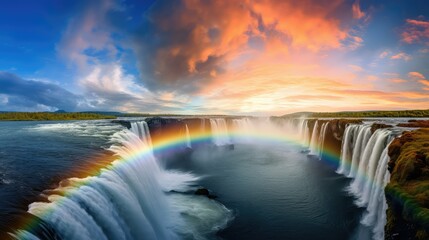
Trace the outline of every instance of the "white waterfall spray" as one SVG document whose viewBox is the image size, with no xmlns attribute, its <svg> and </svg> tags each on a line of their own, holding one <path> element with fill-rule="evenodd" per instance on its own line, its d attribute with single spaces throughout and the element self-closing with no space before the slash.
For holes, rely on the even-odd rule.
<svg viewBox="0 0 429 240">
<path fill-rule="evenodd" d="M 322 154 L 324 149 L 324 145 L 326 136 L 326 132 L 329 125 L 329 122 L 324 122 L 326 123 L 323 123 L 319 134 L 318 151 L 318 155 L 320 160 L 322 158 Z"/>
<path fill-rule="evenodd" d="M 318 127 L 318 121 L 317 119 L 314 125 L 311 137 L 310 146 L 310 154 L 314 155 L 317 154 L 317 141 L 319 132 Z"/>
<path fill-rule="evenodd" d="M 229 138 L 227 124 L 226 125 L 226 120 L 222 118 L 218 118 L 214 119 L 210 119 L 210 123 L 213 139 L 214 144 L 219 146 L 226 145 L 230 144 L 231 143 Z"/>
<path fill-rule="evenodd" d="M 362 224 L 371 228 L 373 235 L 373 239 L 379 240 L 384 239 L 384 228 L 386 221 L 386 212 L 387 207 L 384 190 L 390 178 L 390 174 L 387 168 L 389 158 L 387 151 L 389 145 L 393 139 L 392 132 L 387 129 L 378 129 L 371 135 L 371 125 L 364 124 L 362 125 L 350 125 L 346 128 L 342 144 L 341 161 L 337 172 L 353 179 L 352 180 L 347 190 L 357 198 L 355 204 L 366 209 L 365 213 L 361 221 Z"/>
<path fill-rule="evenodd" d="M 304 121 L 303 127 L 305 128 L 301 131 L 303 132 L 303 136 L 301 137 L 304 147 L 308 147 L 310 143 L 310 132 L 308 124 L 308 120 L 304 120 L 303 123 Z"/>
<path fill-rule="evenodd" d="M 111 146 L 111 151 L 118 155 L 119 159 L 111 163 L 109 167 L 102 169 L 100 174 L 82 179 L 74 178 L 63 180 L 56 190 L 44 192 L 50 202 L 35 202 L 29 205 L 29 212 L 47 222 L 62 239 L 80 240 L 91 239 L 205 239 L 207 235 L 225 226 L 231 217 L 231 213 L 223 205 L 204 197 L 175 193 L 165 194 L 170 191 L 183 192 L 191 190 L 190 185 L 199 179 L 191 174 L 174 171 L 168 171 L 160 167 L 152 152 L 152 145 L 147 122 L 131 123 L 131 129 L 121 131 L 113 135 L 113 141 L 120 144 Z M 39 239 L 34 234 L 26 230 L 19 230 L 10 235 L 17 239 Z"/>
<path fill-rule="evenodd" d="M 242 118 L 240 119 L 233 119 L 232 121 L 234 130 L 235 130 L 242 133 L 250 133 L 255 130 L 256 127 L 252 120 L 248 118 Z M 233 143 L 249 143 L 252 141 L 252 137 L 251 136 L 247 136 L 243 134 L 244 135 L 239 135 L 234 137 L 233 141 L 235 142 Z"/>
</svg>

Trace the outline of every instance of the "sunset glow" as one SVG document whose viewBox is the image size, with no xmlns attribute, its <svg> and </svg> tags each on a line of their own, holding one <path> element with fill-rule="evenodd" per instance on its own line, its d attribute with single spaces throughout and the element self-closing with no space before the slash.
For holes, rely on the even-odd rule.
<svg viewBox="0 0 429 240">
<path fill-rule="evenodd" d="M 19 2 L 7 3 L 1 9 L 1 36 L 0 50 L 3 56 L 0 62 L 0 111 L 90 111 L 97 110 L 131 112 L 200 114 L 225 114 L 280 115 L 293 112 L 306 111 L 378 110 L 427 109 L 429 105 L 429 10 L 425 1 L 400 2 L 382 1 L 315 1 L 311 0 L 295 1 L 262 0 L 250 1 L 199 1 L 193 0 L 169 1 L 128 1 L 98 0 L 48 4 L 28 3 L 21 6 Z"/>
</svg>

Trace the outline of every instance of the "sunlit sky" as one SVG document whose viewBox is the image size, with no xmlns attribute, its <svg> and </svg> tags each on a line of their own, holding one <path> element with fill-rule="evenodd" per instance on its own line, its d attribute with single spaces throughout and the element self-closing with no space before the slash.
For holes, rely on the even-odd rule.
<svg viewBox="0 0 429 240">
<path fill-rule="evenodd" d="M 108 111 L 199 114 L 236 114 L 275 115 L 303 111 L 316 111 L 429 109 L 429 2 L 425 0 L 344 1 L 340 0 L 248 0 L 240 1 L 206 0 L 143 1 L 117 0 L 70 1 L 50 0 L 32 1 L 15 0 L 2 2 L 0 8 L 0 111 L 54 111 L 60 109 L 68 111 Z"/>
</svg>

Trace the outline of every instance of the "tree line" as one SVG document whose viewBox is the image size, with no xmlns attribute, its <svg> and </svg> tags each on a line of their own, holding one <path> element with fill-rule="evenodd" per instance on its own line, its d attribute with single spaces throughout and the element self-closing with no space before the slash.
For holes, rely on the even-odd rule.
<svg viewBox="0 0 429 240">
<path fill-rule="evenodd" d="M 326 118 L 345 117 L 360 118 L 383 117 L 429 117 L 429 110 L 404 110 L 402 111 L 373 111 L 351 112 L 324 112 L 310 113 L 309 117 L 320 118 Z"/>
<path fill-rule="evenodd" d="M 93 113 L 81 113 L 77 112 L 73 113 L 63 113 L 41 112 L 0 112 L 0 121 L 34 121 L 57 120 L 85 120 L 108 119 L 116 119 L 115 116 L 106 115 Z"/>
</svg>

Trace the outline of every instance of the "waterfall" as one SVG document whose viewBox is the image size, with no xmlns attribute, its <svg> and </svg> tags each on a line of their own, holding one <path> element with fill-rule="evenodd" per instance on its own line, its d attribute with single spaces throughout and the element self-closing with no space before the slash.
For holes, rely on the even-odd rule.
<svg viewBox="0 0 429 240">
<path fill-rule="evenodd" d="M 305 124 L 305 119 L 300 119 L 298 125 L 297 124 L 298 131 L 298 135 L 300 138 L 301 140 L 303 137 L 304 126 Z"/>
<path fill-rule="evenodd" d="M 388 152 L 386 147 L 383 151 L 380 159 L 377 164 L 375 173 L 373 175 L 372 181 L 367 183 L 366 190 L 364 196 L 367 203 L 367 210 L 362 219 L 362 224 L 369 226 L 374 226 L 374 239 L 384 239 L 384 227 L 386 223 L 386 215 L 387 205 L 384 193 L 384 189 L 389 182 L 390 178 L 390 173 L 387 168 L 389 159 Z M 394 137 L 389 136 L 387 146 L 390 144 Z"/>
<path fill-rule="evenodd" d="M 206 119 L 205 118 L 201 118 L 201 133 L 205 133 L 206 131 Z"/>
<path fill-rule="evenodd" d="M 132 122 L 131 125 L 131 131 L 137 135 L 149 148 L 152 148 L 152 142 L 150 133 L 149 128 L 147 122 L 143 121 L 139 122 Z"/>
<path fill-rule="evenodd" d="M 336 172 L 352 178 L 352 180 L 347 190 L 357 198 L 355 204 L 366 209 L 361 221 L 362 224 L 371 228 L 373 233 L 373 239 L 384 239 L 384 227 L 386 223 L 386 212 L 387 206 L 384 191 L 385 187 L 389 181 L 390 177 L 387 164 L 389 160 L 388 151 L 388 147 L 393 139 L 392 132 L 387 129 L 379 129 L 372 133 L 370 125 L 364 124 L 362 125 L 350 125 L 346 128 L 342 144 L 341 159 L 340 165 Z"/>
<path fill-rule="evenodd" d="M 222 118 L 217 118 L 215 119 L 210 119 L 210 124 L 212 132 L 212 136 L 214 144 L 219 146 L 226 145 L 230 144 L 230 141 L 227 127 L 226 120 Z"/>
<path fill-rule="evenodd" d="M 219 203 L 208 199 L 190 194 L 180 193 L 191 191 L 191 186 L 199 179 L 192 174 L 166 170 L 161 167 L 152 152 L 151 139 L 147 122 L 131 123 L 131 129 L 123 130 L 114 134 L 112 141 L 119 144 L 112 145 L 110 149 L 119 157 L 109 166 L 100 170 L 100 174 L 81 179 L 77 178 L 72 178 L 61 181 L 59 187 L 53 190 L 48 190 L 43 193 L 48 202 L 35 202 L 30 204 L 28 212 L 40 218 L 54 229 L 61 239 L 177 239 L 181 238 L 190 239 L 204 239 L 208 234 L 226 226 L 231 214 L 229 210 Z M 10 235 L 16 239 L 39 239 L 35 232 L 20 229 Z"/>
<path fill-rule="evenodd" d="M 234 130 L 244 134 L 239 134 L 233 138 L 234 143 L 238 142 L 245 143 L 249 143 L 252 141 L 252 137 L 247 135 L 245 135 L 254 131 L 256 127 L 249 118 L 243 118 L 239 119 L 233 119 L 232 121 Z"/>
<path fill-rule="evenodd" d="M 310 147 L 310 154 L 312 155 L 316 155 L 318 151 L 317 150 L 317 141 L 319 132 L 318 129 L 318 121 L 317 119 L 314 125 L 311 137 Z"/>
<path fill-rule="evenodd" d="M 348 177 L 352 178 L 356 177 L 357 170 L 360 162 L 360 160 L 364 153 L 367 144 L 372 134 L 370 125 L 363 125 L 365 126 L 361 126 L 354 131 L 355 139 L 354 138 L 355 146 L 353 147 L 352 158 L 352 159 L 349 172 Z M 357 134 L 355 133 L 358 132 Z"/>
<path fill-rule="evenodd" d="M 336 172 L 339 174 L 345 174 L 346 176 L 346 172 L 351 161 L 351 149 L 353 142 L 353 136 L 352 131 L 354 126 L 348 126 L 345 130 L 343 137 L 341 151 L 340 163 L 338 168 Z"/>
<path fill-rule="evenodd" d="M 304 123 L 303 128 L 304 126 L 303 134 L 302 139 L 301 137 L 303 144 L 304 147 L 308 147 L 309 145 L 310 139 L 310 135 L 308 123 L 308 120 L 305 120 Z"/>
<path fill-rule="evenodd" d="M 327 128 L 329 126 L 329 122 L 326 122 L 322 124 L 321 130 L 319 134 L 318 152 L 319 159 L 323 158 L 322 157 L 322 152 L 323 154 L 325 140 Z"/>
<path fill-rule="evenodd" d="M 191 140 L 189 131 L 188 126 L 189 125 L 185 124 L 186 138 L 186 144 L 187 148 L 192 148 L 191 144 Z"/>
</svg>

